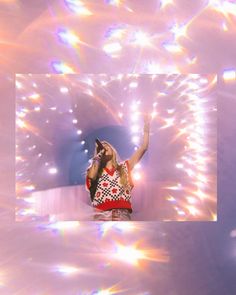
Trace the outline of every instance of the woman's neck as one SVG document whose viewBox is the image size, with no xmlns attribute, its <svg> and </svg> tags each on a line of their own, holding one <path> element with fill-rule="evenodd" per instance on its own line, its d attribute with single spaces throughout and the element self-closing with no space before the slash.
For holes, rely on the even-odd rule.
<svg viewBox="0 0 236 295">
<path fill-rule="evenodd" d="M 110 169 L 113 168 L 113 164 L 112 160 L 108 161 L 106 164 L 106 168 Z"/>
</svg>

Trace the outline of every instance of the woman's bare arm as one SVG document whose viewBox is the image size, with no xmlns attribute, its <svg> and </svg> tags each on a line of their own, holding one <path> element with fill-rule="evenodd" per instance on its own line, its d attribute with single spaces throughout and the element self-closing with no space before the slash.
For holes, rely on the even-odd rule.
<svg viewBox="0 0 236 295">
<path fill-rule="evenodd" d="M 95 180 L 97 177 L 98 171 L 100 166 L 101 160 L 102 157 L 105 151 L 104 149 L 100 151 L 93 159 L 92 165 L 88 170 L 87 174 L 88 178 L 93 179 L 91 180 Z"/>
<path fill-rule="evenodd" d="M 149 115 L 145 115 L 144 120 L 144 121 L 143 140 L 141 145 L 140 146 L 131 157 L 129 160 L 129 163 L 130 169 L 133 169 L 135 165 L 139 162 L 147 150 L 149 145 L 150 124 L 150 119 Z"/>
</svg>

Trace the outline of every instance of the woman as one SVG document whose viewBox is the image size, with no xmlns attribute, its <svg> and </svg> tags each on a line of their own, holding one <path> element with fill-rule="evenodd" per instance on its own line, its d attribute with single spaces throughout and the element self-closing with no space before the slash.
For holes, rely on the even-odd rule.
<svg viewBox="0 0 236 295">
<path fill-rule="evenodd" d="M 131 191 L 133 187 L 133 184 L 131 176 L 131 172 L 134 167 L 140 160 L 148 148 L 149 142 L 150 121 L 148 115 L 145 115 L 143 141 L 139 148 L 135 152 L 130 159 L 120 163 L 117 162 L 117 153 L 113 146 L 106 141 L 102 141 L 103 149 L 98 152 L 98 146 L 96 145 L 94 158 L 90 167 L 88 168 L 86 178 L 86 187 L 90 192 L 90 196 L 92 201 L 92 205 L 95 209 L 95 213 L 94 220 L 107 221 L 122 221 L 131 220 L 132 207 L 131 202 Z"/>
</svg>

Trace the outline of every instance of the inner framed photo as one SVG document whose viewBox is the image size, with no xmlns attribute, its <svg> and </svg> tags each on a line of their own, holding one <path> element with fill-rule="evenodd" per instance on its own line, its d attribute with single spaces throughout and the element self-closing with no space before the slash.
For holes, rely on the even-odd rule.
<svg viewBox="0 0 236 295">
<path fill-rule="evenodd" d="M 83 75 L 79 74 L 50 75 L 17 74 L 16 80 L 16 221 L 30 221 L 34 220 L 51 221 L 65 220 L 98 221 L 217 221 L 217 104 L 216 89 L 217 79 L 216 75 L 150 74 Z"/>
</svg>

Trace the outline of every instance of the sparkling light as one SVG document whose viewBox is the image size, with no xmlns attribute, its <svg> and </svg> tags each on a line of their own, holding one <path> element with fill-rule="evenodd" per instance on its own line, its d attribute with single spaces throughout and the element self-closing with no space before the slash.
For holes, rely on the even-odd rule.
<svg viewBox="0 0 236 295">
<path fill-rule="evenodd" d="M 25 188 L 27 191 L 31 191 L 35 189 L 35 186 L 33 185 L 28 185 L 30 186 L 26 186 Z"/>
<path fill-rule="evenodd" d="M 137 82 L 131 82 L 129 85 L 130 88 L 137 88 L 138 84 Z"/>
<path fill-rule="evenodd" d="M 69 92 L 69 89 L 66 87 L 61 87 L 60 90 L 60 92 L 65 94 Z"/>
<path fill-rule="evenodd" d="M 189 203 L 192 204 L 196 204 L 197 201 L 196 198 L 192 197 L 193 196 L 189 196 L 186 198 Z"/>
<path fill-rule="evenodd" d="M 132 114 L 131 117 L 132 122 L 133 121 L 137 121 L 139 119 L 140 115 L 140 113 L 138 112 L 136 112 Z"/>
<path fill-rule="evenodd" d="M 29 95 L 29 98 L 33 100 L 38 100 L 40 98 L 40 94 L 36 93 L 32 93 L 34 94 Z"/>
<path fill-rule="evenodd" d="M 140 128 L 138 125 L 134 125 L 131 127 L 131 131 L 134 133 L 135 133 L 139 132 Z"/>
<path fill-rule="evenodd" d="M 192 206 L 187 206 L 187 208 L 190 214 L 194 215 L 194 216 L 198 214 L 199 214 L 199 210 L 196 208 Z"/>
<path fill-rule="evenodd" d="M 78 0 L 65 0 L 65 2 L 70 9 L 77 14 L 81 16 L 90 16 L 94 14 L 87 8 L 86 7 L 84 3 L 82 1 Z"/>
<path fill-rule="evenodd" d="M 72 31 L 66 30 L 59 30 L 58 32 L 58 36 L 61 41 L 66 44 L 69 44 L 73 46 L 73 45 L 77 45 L 80 41 L 79 37 L 74 33 Z"/>
<path fill-rule="evenodd" d="M 223 31 L 227 32 L 228 30 L 228 28 L 225 22 L 224 23 L 223 21 L 222 26 Z"/>
<path fill-rule="evenodd" d="M 18 89 L 22 89 L 22 83 L 18 81 L 16 81 L 16 86 Z"/>
<path fill-rule="evenodd" d="M 68 275 L 73 275 L 78 273 L 79 272 L 79 268 L 73 266 L 65 265 L 59 265 L 55 267 L 54 270 L 55 270 L 62 274 L 67 276 Z"/>
<path fill-rule="evenodd" d="M 167 113 L 170 114 L 172 114 L 176 111 L 173 109 L 167 109 Z"/>
<path fill-rule="evenodd" d="M 162 66 L 158 63 L 155 61 L 148 61 L 145 66 L 145 72 L 149 74 L 153 74 L 160 73 L 161 71 Z"/>
<path fill-rule="evenodd" d="M 147 33 L 141 31 L 137 31 L 136 33 L 135 31 L 133 38 L 133 43 L 136 45 L 140 45 L 138 46 L 144 47 L 151 46 L 151 42 L 150 37 Z"/>
<path fill-rule="evenodd" d="M 133 178 L 136 180 L 140 180 L 141 178 L 141 174 L 139 172 L 135 172 L 134 174 L 133 172 Z"/>
<path fill-rule="evenodd" d="M 176 40 L 181 37 L 186 35 L 187 30 L 187 26 L 185 25 L 174 24 L 172 28 L 171 29 L 171 33 L 172 31 L 174 35 Z"/>
<path fill-rule="evenodd" d="M 119 6 L 121 4 L 121 0 L 105 0 L 106 3 L 110 5 L 117 6 Z"/>
<path fill-rule="evenodd" d="M 154 111 L 151 113 L 151 118 L 153 119 L 157 116 L 158 112 Z"/>
<path fill-rule="evenodd" d="M 25 128 L 27 126 L 25 122 L 23 120 L 19 119 L 17 119 L 16 124 L 17 126 L 21 128 Z"/>
<path fill-rule="evenodd" d="M 53 223 L 47 226 L 49 227 L 49 228 L 61 230 L 65 231 L 66 230 L 77 230 L 80 224 L 78 221 L 59 221 L 54 223 Z"/>
<path fill-rule="evenodd" d="M 232 70 L 234 69 L 230 70 L 225 70 L 223 74 L 223 77 L 224 81 L 235 81 L 236 79 L 236 70 Z"/>
<path fill-rule="evenodd" d="M 141 168 L 141 164 L 139 163 L 138 163 L 133 167 L 136 169 L 140 169 Z"/>
<path fill-rule="evenodd" d="M 142 249 L 144 250 L 138 249 L 137 245 L 126 246 L 118 244 L 116 247 L 116 250 L 114 258 L 124 261 L 124 262 L 135 266 L 139 266 L 140 262 L 140 261 L 145 260 L 165 262 L 168 262 L 169 258 L 167 252 L 160 249 Z"/>
<path fill-rule="evenodd" d="M 118 246 L 116 254 L 117 254 L 117 258 L 122 260 L 130 264 L 137 265 L 138 265 L 139 260 L 146 258 L 144 252 L 138 249 L 134 246 L 125 246 L 119 245 L 121 246 Z"/>
<path fill-rule="evenodd" d="M 63 74 L 70 74 L 75 73 L 75 72 L 72 67 L 71 67 L 68 65 L 64 63 L 59 61 L 54 61 L 56 62 L 52 62 L 52 66 L 56 73 Z"/>
<path fill-rule="evenodd" d="M 181 163 L 177 163 L 176 166 L 177 168 L 181 169 L 185 166 Z"/>
<path fill-rule="evenodd" d="M 120 43 L 118 42 L 112 42 L 114 43 L 109 43 L 104 45 L 103 48 L 104 51 L 109 55 L 113 56 L 113 57 L 117 56 L 117 52 L 118 54 L 122 49 L 122 47 Z"/>
<path fill-rule="evenodd" d="M 173 0 L 160 0 L 160 2 L 161 8 L 165 8 L 166 6 L 174 4 Z"/>
<path fill-rule="evenodd" d="M 48 170 L 49 174 L 57 174 L 58 173 L 58 169 L 53 167 L 54 168 L 51 168 Z"/>
<path fill-rule="evenodd" d="M 236 238 L 236 229 L 232 230 L 230 233 L 230 237 L 232 238 Z"/>
<path fill-rule="evenodd" d="M 35 204 L 36 203 L 36 199 L 33 197 L 28 197 L 24 199 L 24 201 L 31 204 Z"/>
<path fill-rule="evenodd" d="M 221 13 L 225 16 L 228 17 L 228 14 L 236 15 L 236 3 L 234 1 L 226 0 L 209 0 L 209 5 L 214 8 L 214 9 L 220 13 Z"/>
<path fill-rule="evenodd" d="M 164 125 L 160 128 L 162 129 L 168 128 L 174 125 L 175 118 L 165 118 L 164 121 L 165 121 L 165 125 Z"/>
<path fill-rule="evenodd" d="M 119 112 L 118 115 L 120 118 L 123 118 L 123 113 Z"/>
<path fill-rule="evenodd" d="M 26 209 L 25 209 L 18 211 L 18 214 L 25 216 L 29 215 L 33 215 L 37 212 L 34 211 L 36 210 L 32 208 L 28 208 Z"/>
<path fill-rule="evenodd" d="M 139 136 L 133 136 L 132 138 L 132 142 L 135 144 L 139 143 L 140 139 Z"/>
<path fill-rule="evenodd" d="M 182 53 L 183 49 L 179 44 L 175 43 L 164 43 L 163 46 L 165 49 L 171 53 L 175 53 L 179 54 L 177 53 Z"/>
<path fill-rule="evenodd" d="M 17 114 L 17 117 L 22 118 L 24 118 L 26 115 L 26 113 L 22 111 L 20 112 L 15 113 Z"/>
<path fill-rule="evenodd" d="M 137 111 L 138 107 L 138 103 L 136 102 L 134 102 L 131 106 L 131 110 L 133 111 Z"/>
<path fill-rule="evenodd" d="M 39 107 L 35 107 L 34 110 L 38 112 L 42 109 L 38 106 Z"/>
</svg>

